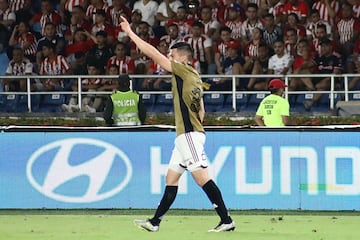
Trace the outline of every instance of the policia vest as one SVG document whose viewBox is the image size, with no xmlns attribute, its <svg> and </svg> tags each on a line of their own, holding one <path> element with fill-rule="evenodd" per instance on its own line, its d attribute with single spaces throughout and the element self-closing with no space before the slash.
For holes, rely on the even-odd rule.
<svg viewBox="0 0 360 240">
<path fill-rule="evenodd" d="M 123 92 L 119 91 L 118 91 L 111 95 L 111 97 L 113 104 L 113 112 L 112 117 L 114 121 L 114 125 L 119 126 L 129 126 L 140 125 L 141 123 L 138 114 L 138 106 L 140 95 L 132 91 Z"/>
</svg>

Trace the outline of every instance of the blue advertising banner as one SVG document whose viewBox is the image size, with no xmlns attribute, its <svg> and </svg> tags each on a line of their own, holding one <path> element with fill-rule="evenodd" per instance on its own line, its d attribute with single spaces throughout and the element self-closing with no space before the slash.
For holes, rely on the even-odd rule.
<svg viewBox="0 0 360 240">
<path fill-rule="evenodd" d="M 164 178 L 172 151 L 175 133 L 167 131 L 143 132 L 106 131 L 74 132 L 70 131 L 40 132 L 16 132 L 0 132 L 0 208 L 153 208 L 157 206 L 165 186 Z M 228 207 L 232 209 L 296 209 L 319 210 L 360 210 L 360 136 L 359 132 L 308 131 L 207 131 L 206 150 L 210 165 L 210 172 L 221 189 Z M 179 193 L 173 207 L 178 208 L 210 209 L 212 207 L 204 192 L 193 181 L 190 174 L 186 173 L 182 178 Z"/>
</svg>

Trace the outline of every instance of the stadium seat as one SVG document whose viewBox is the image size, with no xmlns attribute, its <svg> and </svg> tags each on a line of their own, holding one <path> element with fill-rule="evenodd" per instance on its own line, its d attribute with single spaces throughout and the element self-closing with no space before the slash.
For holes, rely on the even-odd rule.
<svg viewBox="0 0 360 240">
<path fill-rule="evenodd" d="M 61 105 L 65 103 L 65 95 L 59 94 L 44 94 L 42 100 L 40 104 L 39 112 L 61 112 L 63 111 L 61 107 Z"/>
<path fill-rule="evenodd" d="M 154 112 L 173 112 L 173 97 L 171 93 L 165 93 L 167 94 L 162 94 L 158 95 L 156 99 L 156 103 L 154 108 Z"/>
<path fill-rule="evenodd" d="M 3 95 L 2 100 L 2 104 L 0 110 L 0 112 L 15 112 L 16 110 L 17 105 L 19 100 L 19 95 L 13 94 L 6 94 L 8 95 Z"/>
<path fill-rule="evenodd" d="M 245 109 L 247 105 L 248 99 L 248 95 L 243 93 L 237 93 L 235 94 L 236 104 L 236 109 L 237 111 L 241 111 Z M 233 111 L 233 107 L 232 104 L 233 100 L 232 98 L 232 94 L 226 94 L 225 97 L 225 101 L 223 109 L 227 112 L 229 111 Z"/>
<path fill-rule="evenodd" d="M 348 97 L 349 95 L 349 101 L 360 101 L 360 93 L 349 93 Z"/>
<path fill-rule="evenodd" d="M 142 100 L 148 112 L 154 112 L 155 105 L 156 101 L 156 95 L 154 94 L 144 93 L 141 95 L 142 99 Z"/>
<path fill-rule="evenodd" d="M 322 94 L 320 98 L 317 102 L 317 103 L 313 105 L 311 110 L 313 111 L 324 112 L 330 111 L 330 101 L 331 95 L 329 94 Z M 339 94 L 334 94 L 334 106 L 336 105 L 337 101 L 341 100 L 341 95 Z"/>
<path fill-rule="evenodd" d="M 215 93 L 207 94 L 205 93 L 203 98 L 204 98 L 205 111 L 208 112 L 224 112 L 223 107 L 225 99 L 225 95 L 223 94 Z"/>
<path fill-rule="evenodd" d="M 268 94 L 269 93 L 255 93 L 250 95 L 248 101 L 246 108 L 245 107 L 244 111 L 256 112 L 257 109 L 260 103 Z"/>
<path fill-rule="evenodd" d="M 19 95 L 19 100 L 16 107 L 15 111 L 18 112 L 28 112 L 28 96 L 26 95 Z M 36 112 L 39 110 L 40 104 L 41 95 L 31 95 L 31 110 L 32 112 Z"/>
</svg>

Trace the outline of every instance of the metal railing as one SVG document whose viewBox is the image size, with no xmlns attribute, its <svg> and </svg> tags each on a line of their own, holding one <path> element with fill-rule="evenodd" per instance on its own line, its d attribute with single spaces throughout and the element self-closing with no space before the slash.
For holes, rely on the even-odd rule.
<svg viewBox="0 0 360 240">
<path fill-rule="evenodd" d="M 83 95 L 91 94 L 92 95 L 108 95 L 112 93 L 109 91 L 104 91 L 90 92 L 82 91 L 81 80 L 87 78 L 115 79 L 119 76 L 105 75 L 71 75 L 67 76 L 0 76 L 0 80 L 3 79 L 16 80 L 23 79 L 27 81 L 27 92 L 0 92 L 0 95 L 22 95 L 27 94 L 27 103 L 29 112 L 31 112 L 31 96 L 34 95 L 56 94 L 71 95 L 76 95 L 78 99 L 78 105 L 81 110 L 81 100 Z M 334 109 L 335 105 L 335 98 L 336 94 L 343 94 L 343 98 L 345 101 L 349 101 L 349 93 L 360 93 L 360 90 L 355 90 L 351 91 L 348 89 L 348 85 L 351 78 L 356 77 L 360 77 L 360 74 L 341 74 L 337 75 L 319 74 L 312 74 L 311 78 L 324 77 L 330 77 L 331 81 L 330 90 L 326 91 L 289 91 L 286 87 L 285 92 L 285 98 L 288 99 L 290 95 L 305 94 L 317 94 L 315 93 L 329 94 L 329 109 Z M 232 87 L 230 91 L 204 91 L 204 94 L 210 94 L 214 93 L 225 94 L 230 94 L 232 97 L 232 105 L 233 111 L 237 111 L 236 100 L 236 94 L 239 93 L 247 94 L 252 95 L 250 94 L 268 93 L 268 91 L 260 91 L 236 90 L 236 81 L 240 79 L 257 78 L 264 78 L 268 79 L 273 78 L 281 78 L 288 85 L 292 78 L 310 77 L 309 75 L 301 74 L 277 75 L 256 75 L 248 74 L 246 75 L 201 75 L 202 79 L 224 78 L 232 82 Z M 31 91 L 31 79 L 39 79 L 37 80 L 46 79 L 72 79 L 77 81 L 77 92 L 71 91 Z M 172 75 L 130 75 L 131 79 L 158 78 L 170 78 Z M 343 79 L 343 83 L 344 89 L 340 90 L 335 90 L 335 78 L 339 78 Z M 170 91 L 152 90 L 154 91 L 139 91 L 140 93 L 159 94 L 170 93 Z"/>
</svg>

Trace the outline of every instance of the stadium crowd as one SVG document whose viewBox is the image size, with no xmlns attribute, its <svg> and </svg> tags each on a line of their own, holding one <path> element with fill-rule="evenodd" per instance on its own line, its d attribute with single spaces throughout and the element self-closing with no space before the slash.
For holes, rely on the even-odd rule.
<svg viewBox="0 0 360 240">
<path fill-rule="evenodd" d="M 0 0 L 0 75 L 47 75 L 51 76 L 72 75 L 116 75 L 120 74 L 163 75 L 168 73 L 141 53 L 120 27 L 120 16 L 125 16 L 140 37 L 158 48 L 163 54 L 167 54 L 170 46 L 179 41 L 188 42 L 193 47 L 194 55 L 193 66 L 202 74 L 269 74 L 360 73 L 360 21 L 360 1 L 356 0 L 203 0 L 199 2 L 195 0 L 59 0 Z M 58 78 L 44 79 L 34 78 L 31 82 L 31 91 L 77 91 L 77 84 L 75 80 Z M 330 89 L 330 78 L 315 78 L 310 76 L 290 79 L 289 91 L 303 90 L 320 91 Z M 134 90 L 169 90 L 171 86 L 167 78 L 139 78 L 134 81 L 133 86 Z M 116 86 L 114 79 L 90 78 L 82 78 L 82 91 L 112 91 Z M 267 90 L 267 78 L 240 78 L 236 84 L 238 90 Z M 2 79 L 0 86 L 0 91 L 27 91 L 26 81 Z M 206 90 L 230 90 L 232 82 L 219 78 L 204 79 Z M 91 96 L 84 98 L 84 110 L 90 112 L 101 111 L 103 105 L 100 98 L 95 98 Z M 77 110 L 72 108 L 76 104 L 76 98 L 72 98 L 62 107 L 66 111 Z M 354 77 L 349 85 L 349 89 L 355 89 L 360 82 L 360 78 Z M 343 88 L 343 82 L 339 79 L 335 85 L 339 89 Z"/>
</svg>

